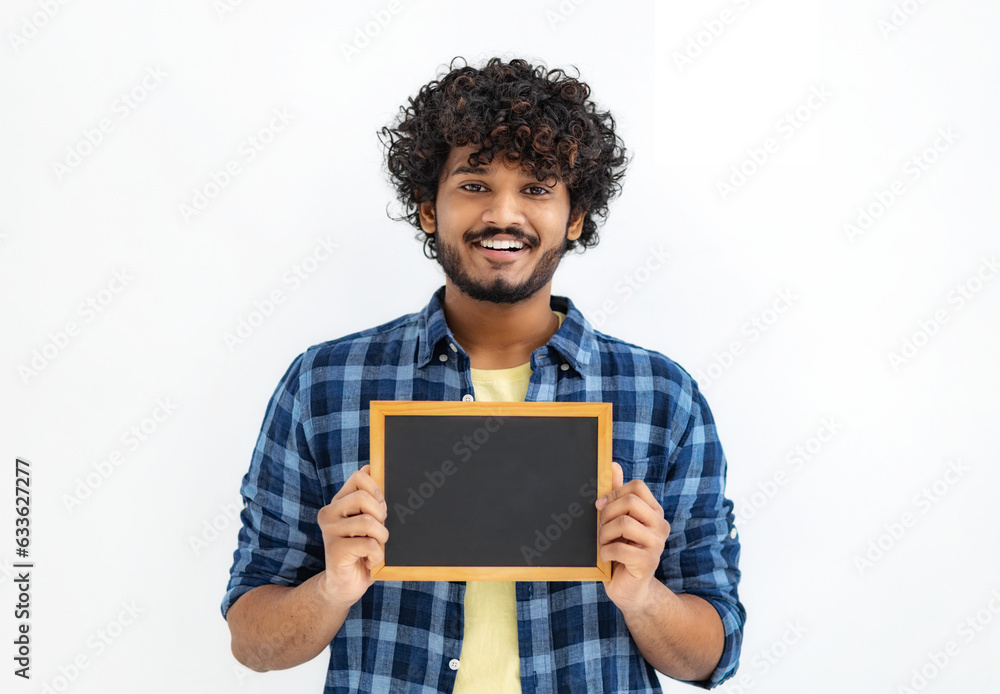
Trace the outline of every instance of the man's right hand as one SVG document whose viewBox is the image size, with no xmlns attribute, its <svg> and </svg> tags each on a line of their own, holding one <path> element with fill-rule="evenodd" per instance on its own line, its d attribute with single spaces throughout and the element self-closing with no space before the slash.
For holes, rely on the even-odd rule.
<svg viewBox="0 0 1000 694">
<path fill-rule="evenodd" d="M 370 475 L 370 465 L 365 465 L 348 479 L 329 504 L 320 509 L 317 518 L 323 537 L 325 549 L 325 574 L 323 584 L 325 593 L 332 601 L 347 606 L 354 605 L 374 582 L 369 571 L 384 560 L 384 553 L 379 543 L 385 544 L 389 536 L 384 524 L 387 514 L 387 508 L 381 491 Z"/>
</svg>

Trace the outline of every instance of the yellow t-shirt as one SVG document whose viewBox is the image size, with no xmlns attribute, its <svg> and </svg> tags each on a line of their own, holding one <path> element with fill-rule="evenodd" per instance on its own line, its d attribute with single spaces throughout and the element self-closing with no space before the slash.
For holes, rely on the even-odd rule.
<svg viewBox="0 0 1000 694">
<path fill-rule="evenodd" d="M 464 635 L 454 690 L 454 694 L 468 694 L 487 691 L 491 694 L 521 693 L 515 588 L 513 581 L 467 581 L 464 606 Z M 532 372 L 529 361 L 518 366 L 502 369 L 470 369 L 476 402 L 524 402 Z M 561 327 L 565 314 L 555 311 Z"/>
</svg>

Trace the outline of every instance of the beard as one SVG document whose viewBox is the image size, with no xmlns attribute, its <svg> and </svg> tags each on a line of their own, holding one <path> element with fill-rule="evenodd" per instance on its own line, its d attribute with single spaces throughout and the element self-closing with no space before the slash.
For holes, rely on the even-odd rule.
<svg viewBox="0 0 1000 694">
<path fill-rule="evenodd" d="M 558 246 L 542 252 L 530 277 L 519 283 L 512 282 L 498 273 L 492 280 L 481 281 L 474 278 L 462 267 L 462 255 L 460 249 L 443 241 L 439 235 L 436 244 L 438 261 L 446 275 L 457 288 L 472 299 L 501 304 L 512 304 L 525 300 L 547 285 L 552 278 L 565 251 L 568 241 L 564 232 L 562 243 Z M 488 236 L 503 233 L 499 228 L 489 227 L 483 230 L 483 235 Z M 537 246 L 530 248 L 529 253 L 538 253 L 541 249 Z M 517 235 L 517 231 L 509 231 L 513 235 Z"/>
</svg>

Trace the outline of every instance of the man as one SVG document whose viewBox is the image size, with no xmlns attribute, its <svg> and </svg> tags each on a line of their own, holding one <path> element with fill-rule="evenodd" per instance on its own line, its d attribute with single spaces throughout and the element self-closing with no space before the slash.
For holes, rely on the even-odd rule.
<svg viewBox="0 0 1000 694">
<path fill-rule="evenodd" d="M 587 85 L 558 71 L 494 57 L 479 69 L 464 65 L 423 87 L 392 129 L 384 128 L 387 164 L 410 222 L 424 235 L 425 253 L 439 262 L 447 278 L 422 311 L 310 348 L 295 358 L 271 398 L 249 471 L 243 479 L 243 525 L 222 610 L 231 630 L 234 656 L 257 671 L 293 667 L 332 647 L 325 692 L 661 691 L 654 670 L 710 688 L 733 674 L 738 662 L 745 612 L 737 596 L 739 549 L 731 503 L 724 495 L 726 463 L 709 408 L 690 375 L 665 356 L 596 332 L 568 298 L 550 295 L 553 274 L 566 251 L 597 244 L 595 216 L 606 216 L 608 200 L 619 191 L 626 160 L 610 114 L 594 109 Z M 367 466 L 370 400 L 473 400 L 613 402 L 613 490 L 596 503 L 602 522 L 598 537 L 600 557 L 613 563 L 611 579 L 603 582 L 374 582 L 369 571 L 384 559 L 386 504 Z"/>
</svg>

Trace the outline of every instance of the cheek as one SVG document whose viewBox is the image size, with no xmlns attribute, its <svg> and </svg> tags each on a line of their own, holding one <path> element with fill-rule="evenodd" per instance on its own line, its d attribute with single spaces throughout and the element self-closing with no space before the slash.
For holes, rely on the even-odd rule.
<svg viewBox="0 0 1000 694">
<path fill-rule="evenodd" d="M 474 204 L 466 200 L 456 199 L 446 199 L 438 203 L 438 223 L 450 227 L 461 227 L 463 231 L 476 225 L 477 220 L 481 218 L 482 210 Z"/>
<path fill-rule="evenodd" d="M 536 219 L 538 225 L 544 225 L 544 228 L 549 235 L 561 237 L 565 236 L 570 222 L 569 215 L 569 207 L 568 202 L 564 205 L 553 205 L 547 206 L 547 209 L 540 211 Z"/>
</svg>

